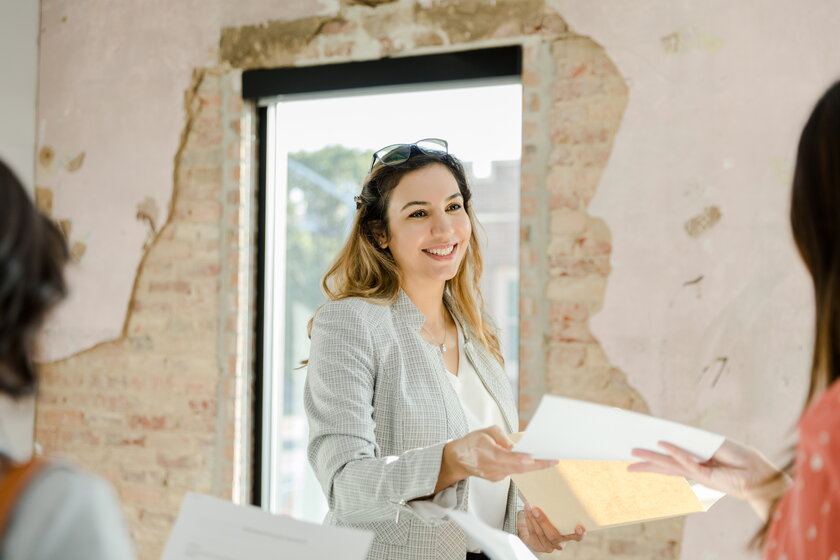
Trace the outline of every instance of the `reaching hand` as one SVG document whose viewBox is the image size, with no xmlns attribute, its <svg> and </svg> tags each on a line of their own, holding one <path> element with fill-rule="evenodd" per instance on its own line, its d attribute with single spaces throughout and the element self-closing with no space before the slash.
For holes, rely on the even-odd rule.
<svg viewBox="0 0 840 560">
<path fill-rule="evenodd" d="M 451 441 L 444 447 L 442 464 L 436 492 L 454 483 L 470 476 L 474 476 L 492 481 L 499 481 L 512 474 L 544 469 L 555 465 L 557 461 L 536 460 L 526 454 L 509 451 L 514 444 L 498 425 L 474 431 L 460 438 Z"/>
<path fill-rule="evenodd" d="M 531 506 L 526 502 L 524 510 L 519 512 L 517 518 L 517 529 L 518 535 L 525 544 L 535 552 L 549 553 L 555 550 L 563 550 L 566 542 L 571 541 L 581 541 L 585 534 L 585 528 L 581 525 L 577 525 L 575 533 L 569 534 L 561 534 L 546 516 L 542 510 Z"/>
<path fill-rule="evenodd" d="M 662 442 L 658 443 L 666 452 L 662 453 L 649 450 L 634 449 L 632 454 L 643 461 L 628 466 L 629 471 L 642 471 L 682 476 L 704 485 L 724 492 L 730 495 L 750 502 L 762 517 L 766 516 L 766 506 L 784 492 L 790 484 L 789 479 L 784 475 L 756 449 L 727 439 L 711 459 L 703 461 L 688 451 L 672 444 Z"/>
</svg>

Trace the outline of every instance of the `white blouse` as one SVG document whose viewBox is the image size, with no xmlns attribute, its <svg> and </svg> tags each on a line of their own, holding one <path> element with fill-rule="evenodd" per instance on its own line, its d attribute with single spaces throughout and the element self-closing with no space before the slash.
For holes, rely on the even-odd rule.
<svg viewBox="0 0 840 560">
<path fill-rule="evenodd" d="M 459 365 L 457 376 L 447 370 L 447 376 L 461 403 L 470 431 L 486 428 L 494 424 L 504 429 L 505 421 L 499 406 L 490 394 L 469 360 L 465 358 L 463 334 L 459 326 L 458 331 Z M 492 527 L 502 529 L 504 524 L 510 480 L 509 476 L 499 482 L 493 482 L 477 477 L 470 477 L 468 481 L 469 489 L 468 511 Z M 468 538 L 467 551 L 477 552 L 481 549 Z"/>
</svg>

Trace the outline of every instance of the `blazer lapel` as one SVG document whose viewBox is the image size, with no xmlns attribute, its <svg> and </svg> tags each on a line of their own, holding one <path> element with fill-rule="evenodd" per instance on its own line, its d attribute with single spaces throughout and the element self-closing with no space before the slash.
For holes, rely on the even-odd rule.
<svg viewBox="0 0 840 560">
<path fill-rule="evenodd" d="M 460 325 L 464 338 L 464 348 L 466 356 L 472 364 L 474 369 L 490 395 L 496 402 L 499 407 L 507 425 L 507 430 L 511 433 L 518 431 L 518 416 L 512 391 L 505 372 L 503 368 L 492 355 L 476 338 L 472 329 L 456 311 L 456 307 L 452 304 L 451 297 L 448 292 L 444 294 L 444 299 L 453 317 Z"/>
<path fill-rule="evenodd" d="M 469 432 L 468 424 L 458 397 L 451 385 L 445 377 L 448 373 L 446 372 L 442 357 L 437 348 L 423 340 L 419 333 L 425 321 L 425 317 L 416 307 L 404 291 L 402 289 L 392 307 L 396 323 L 395 327 L 401 331 L 421 348 L 423 355 L 426 359 L 426 364 L 413 364 L 415 368 L 420 368 L 415 372 L 421 375 L 430 374 L 435 376 L 436 383 L 440 392 L 446 414 L 447 437 L 452 438 L 462 437 Z"/>
<path fill-rule="evenodd" d="M 514 400 L 512 390 L 502 367 L 480 343 L 467 339 L 464 345 L 465 353 L 472 364 L 477 374 L 493 399 L 498 405 L 506 422 L 508 432 L 512 433 L 518 430 L 514 427 L 518 424 L 516 410 L 512 404 Z"/>
</svg>

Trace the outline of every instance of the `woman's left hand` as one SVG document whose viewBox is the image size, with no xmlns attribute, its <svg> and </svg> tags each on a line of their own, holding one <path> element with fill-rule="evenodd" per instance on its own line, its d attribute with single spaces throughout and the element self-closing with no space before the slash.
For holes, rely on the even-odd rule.
<svg viewBox="0 0 840 560">
<path fill-rule="evenodd" d="M 538 508 L 532 507 L 526 502 L 524 510 L 518 513 L 517 522 L 517 530 L 519 538 L 530 548 L 536 552 L 547 553 L 563 549 L 566 542 L 571 541 L 581 541 L 587 530 L 581 525 L 577 526 L 575 533 L 562 535 L 546 516 L 544 512 Z"/>
</svg>

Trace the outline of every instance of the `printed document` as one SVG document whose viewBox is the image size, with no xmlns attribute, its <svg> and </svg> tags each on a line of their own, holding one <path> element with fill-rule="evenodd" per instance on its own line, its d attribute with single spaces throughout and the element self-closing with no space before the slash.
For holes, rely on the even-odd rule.
<svg viewBox="0 0 840 560">
<path fill-rule="evenodd" d="M 340 558 L 346 560 L 364 560 L 373 538 L 373 533 L 346 528 L 318 525 L 268 513 L 258 507 L 237 505 L 219 498 L 189 492 L 185 498 L 161 560 L 272 560 L 283 559 L 306 560 L 321 560 L 327 558 Z"/>
</svg>

